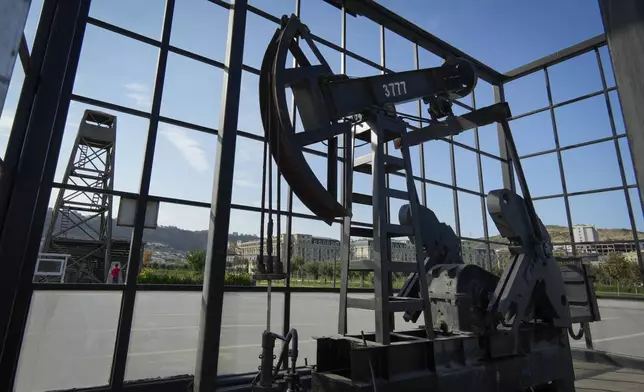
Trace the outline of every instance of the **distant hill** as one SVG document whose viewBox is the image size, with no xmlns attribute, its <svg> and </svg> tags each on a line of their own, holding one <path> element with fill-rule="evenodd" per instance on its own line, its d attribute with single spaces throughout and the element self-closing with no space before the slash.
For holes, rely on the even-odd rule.
<svg viewBox="0 0 644 392">
<path fill-rule="evenodd" d="M 144 242 L 160 243 L 178 251 L 185 252 L 195 249 L 206 249 L 208 230 L 193 231 L 182 229 L 172 226 L 158 226 L 157 229 L 145 229 L 143 238 Z M 130 238 L 132 229 L 118 226 L 116 226 L 116 222 L 113 218 L 112 227 L 113 238 Z M 233 245 L 237 240 L 247 241 L 259 238 L 253 235 L 234 232 L 229 235 L 229 243 Z M 73 238 L 88 238 L 79 228 L 75 228 L 69 231 L 68 237 Z M 48 229 L 52 214 L 52 209 L 49 209 L 47 215 L 44 228 L 43 237 Z M 100 222 L 96 219 L 89 221 L 89 226 L 96 230 L 100 227 Z M 56 227 L 60 227 L 60 215 L 56 223 Z"/>
<path fill-rule="evenodd" d="M 618 228 L 597 228 L 600 241 L 618 240 L 633 241 L 631 229 Z M 547 225 L 546 227 L 553 243 L 562 242 L 569 242 L 570 240 L 568 229 L 566 226 L 552 225 Z M 490 237 L 491 241 L 505 242 L 506 240 L 499 235 Z M 639 232 L 637 235 L 641 237 L 644 233 Z"/>
</svg>

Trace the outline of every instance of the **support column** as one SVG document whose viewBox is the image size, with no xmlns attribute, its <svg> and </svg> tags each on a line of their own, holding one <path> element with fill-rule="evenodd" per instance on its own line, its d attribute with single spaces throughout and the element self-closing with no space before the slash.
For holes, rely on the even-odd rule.
<svg viewBox="0 0 644 392">
<path fill-rule="evenodd" d="M 644 192 L 641 186 L 644 182 L 644 155 L 640 152 L 644 150 L 644 99 L 644 81 L 641 76 L 644 71 L 644 3 L 639 0 L 623 0 L 617 1 L 599 0 L 599 3 L 609 48 L 624 121 L 630 146 L 631 155 L 640 197 L 640 206 L 644 197 Z M 644 266 L 640 257 L 638 261 L 642 275 L 644 276 Z"/>
<path fill-rule="evenodd" d="M 228 40 L 225 64 L 226 71 L 222 85 L 223 92 L 214 176 L 207 250 L 202 297 L 202 301 L 194 385 L 194 392 L 210 392 L 216 389 L 217 372 L 219 351 L 224 290 L 224 285 L 233 181 L 233 175 L 242 73 L 242 64 L 247 8 L 247 0 L 235 0 L 231 2 L 228 26 Z"/>
</svg>

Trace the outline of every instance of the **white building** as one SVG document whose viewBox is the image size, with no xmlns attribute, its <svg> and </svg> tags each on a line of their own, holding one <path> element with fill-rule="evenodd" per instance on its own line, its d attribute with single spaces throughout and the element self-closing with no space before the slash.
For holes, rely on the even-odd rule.
<svg viewBox="0 0 644 392">
<path fill-rule="evenodd" d="M 401 241 L 391 240 L 391 253 L 392 261 L 401 262 L 410 262 L 415 261 L 415 247 L 409 240 Z M 371 259 L 373 245 L 371 239 L 360 239 L 351 242 L 351 251 L 352 259 L 359 260 Z"/>
<path fill-rule="evenodd" d="M 590 242 L 595 242 L 599 241 L 599 236 L 597 231 L 594 225 L 583 225 L 574 225 L 573 228 L 574 241 L 577 243 Z"/>
</svg>

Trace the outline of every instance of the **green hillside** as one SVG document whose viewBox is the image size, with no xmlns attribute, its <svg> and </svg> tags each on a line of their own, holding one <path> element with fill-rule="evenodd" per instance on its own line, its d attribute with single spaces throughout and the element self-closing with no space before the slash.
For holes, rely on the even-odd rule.
<svg viewBox="0 0 644 392">
<path fill-rule="evenodd" d="M 599 240 L 602 241 L 616 240 L 631 241 L 633 240 L 632 232 L 630 229 L 618 228 L 596 228 L 599 235 Z M 564 226 L 554 225 L 547 225 L 546 227 L 551 237 L 552 243 L 566 242 L 570 242 L 568 228 Z M 507 242 L 504 238 L 499 235 L 490 237 L 490 241 Z M 644 233 L 638 232 L 639 238 L 643 238 Z"/>
</svg>

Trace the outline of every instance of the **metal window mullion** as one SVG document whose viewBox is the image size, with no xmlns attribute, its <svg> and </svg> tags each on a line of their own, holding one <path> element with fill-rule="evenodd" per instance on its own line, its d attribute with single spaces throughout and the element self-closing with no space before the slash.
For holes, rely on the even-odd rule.
<svg viewBox="0 0 644 392">
<path fill-rule="evenodd" d="M 122 298 L 113 360 L 110 375 L 110 387 L 120 390 L 124 381 L 136 296 L 136 285 L 143 242 L 143 235 L 147 203 L 151 179 L 153 161 L 159 122 L 159 116 L 166 71 L 172 23 L 173 19 L 175 0 L 166 0 L 162 37 L 158 60 L 150 119 L 139 192 L 139 196 L 136 202 L 136 211 L 130 246 L 125 286 Z"/>
<path fill-rule="evenodd" d="M 480 197 L 481 208 L 485 242 L 486 246 L 486 252 L 488 260 L 488 267 L 490 271 L 492 267 L 491 254 L 491 250 L 489 242 L 489 237 L 487 221 L 487 217 L 486 200 L 485 196 Z M 479 190 L 481 194 L 485 195 L 483 171 L 482 166 L 482 159 L 480 151 L 480 144 L 478 127 L 474 128 L 475 147 L 477 151 L 476 155 L 477 157 L 477 164 L 479 184 Z M 476 103 L 475 93 L 473 90 L 472 95 L 472 107 L 475 111 L 477 106 Z"/>
<path fill-rule="evenodd" d="M 623 187 L 632 233 L 637 249 L 640 249 L 639 244 L 639 239 L 630 196 L 625 170 L 618 138 L 617 137 L 617 132 L 609 96 L 605 74 L 599 51 L 596 47 L 595 52 L 600 72 L 605 99 L 608 112 L 611 129 L 614 140 L 615 149 Z M 641 276 L 644 277 L 644 264 L 641 252 L 637 251 L 637 258 Z"/>
<path fill-rule="evenodd" d="M 566 182 L 561 151 L 555 114 L 553 106 L 553 101 L 548 69 L 546 66 L 543 70 L 544 72 L 547 92 L 550 109 L 550 113 L 553 129 L 553 133 L 555 142 L 555 146 L 557 150 L 557 156 L 564 201 L 566 214 L 568 225 L 568 229 L 569 235 L 573 244 L 572 249 L 574 255 L 576 255 L 576 248 L 574 245 L 573 224 L 571 216 L 569 199 Z"/>
<path fill-rule="evenodd" d="M 290 330 L 291 306 L 291 280 L 292 238 L 292 222 L 293 190 L 287 183 L 287 198 L 286 225 L 285 230 L 286 234 L 286 238 L 284 246 L 286 247 L 286 257 L 285 270 L 287 273 L 285 281 L 283 319 L 283 335 L 286 336 Z M 292 109 L 291 116 L 293 129 L 296 129 L 297 113 L 294 95 L 292 95 Z M 295 15 L 299 18 L 301 11 L 301 4 L 300 0 L 295 0 Z M 286 359 L 283 362 L 283 370 L 288 367 Z M 296 58 L 293 58 L 293 67 L 297 66 Z M 299 42 L 298 37 L 295 42 Z"/>
<path fill-rule="evenodd" d="M 221 337 L 222 312 L 224 299 L 224 284 L 230 217 L 236 142 L 242 77 L 242 59 L 244 46 L 247 11 L 247 0 L 235 0 L 230 3 L 226 56 L 226 71 L 222 85 L 222 98 L 220 108 L 221 112 L 214 173 L 207 253 L 204 276 L 194 383 L 194 392 L 215 391 L 216 385 Z"/>
<path fill-rule="evenodd" d="M 420 177 L 424 179 L 426 178 L 425 166 L 424 143 L 418 145 L 419 150 L 420 172 Z M 427 184 L 423 181 L 421 181 L 421 202 L 423 206 L 427 206 Z M 414 43 L 414 62 L 416 70 L 420 70 L 419 57 L 419 48 L 417 43 Z M 422 119 L 423 117 L 421 100 L 417 100 L 417 114 L 421 121 L 419 125 L 422 127 L 423 125 Z"/>
</svg>

